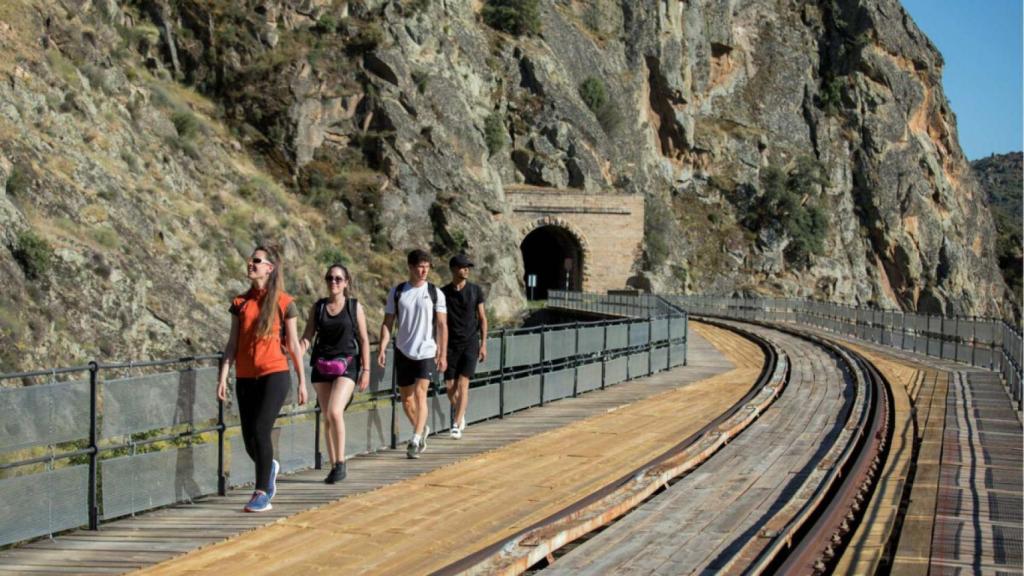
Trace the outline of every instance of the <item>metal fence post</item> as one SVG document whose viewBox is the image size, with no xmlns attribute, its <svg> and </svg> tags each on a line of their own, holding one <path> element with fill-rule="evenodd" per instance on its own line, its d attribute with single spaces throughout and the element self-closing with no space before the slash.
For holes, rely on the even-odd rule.
<svg viewBox="0 0 1024 576">
<path fill-rule="evenodd" d="M 578 379 L 579 357 L 579 341 L 580 323 L 577 321 L 574 325 L 574 342 L 573 367 L 573 396 L 574 398 L 578 396 Z"/>
<path fill-rule="evenodd" d="M 97 492 L 98 440 L 98 419 L 97 415 L 98 399 L 98 376 L 99 366 L 96 361 L 89 361 L 90 398 L 89 459 L 88 498 L 88 525 L 90 530 L 98 530 L 98 496 Z"/>
<path fill-rule="evenodd" d="M 227 491 L 227 479 L 225 471 L 225 434 L 226 430 L 225 417 L 225 406 L 224 402 L 218 398 L 217 434 L 218 448 L 218 485 L 217 492 L 219 496 L 225 496 Z M 224 358 L 221 356 L 218 366 L 218 371 L 223 369 Z"/>
<path fill-rule="evenodd" d="M 507 330 L 502 330 L 500 338 L 500 348 L 499 379 L 499 419 L 503 419 L 505 412 L 505 376 L 506 340 L 506 334 Z"/>
<path fill-rule="evenodd" d="M 546 330 L 542 329 L 540 332 L 540 363 L 542 370 L 540 377 L 540 383 L 539 406 L 543 406 L 544 404 L 545 383 L 546 379 L 546 372 L 544 371 L 545 355 L 545 334 Z"/>
<path fill-rule="evenodd" d="M 654 373 L 653 360 L 653 317 L 648 314 L 648 340 L 647 344 L 648 358 L 648 377 Z"/>
<path fill-rule="evenodd" d="M 396 449 L 398 442 L 397 400 L 398 393 L 397 388 L 397 371 L 394 365 L 395 352 L 396 348 L 392 345 L 392 358 L 391 399 L 391 436 L 390 445 L 391 449 Z"/>
<path fill-rule="evenodd" d="M 318 470 L 322 469 L 322 455 L 320 447 L 321 429 L 321 418 L 322 410 L 318 399 L 316 402 L 314 412 L 314 426 L 315 430 L 314 443 L 314 468 Z"/>
<path fill-rule="evenodd" d="M 606 386 L 606 381 L 607 343 L 608 339 L 607 337 L 608 325 L 606 324 L 602 326 L 602 333 L 603 339 L 601 353 L 601 383 L 600 387 L 603 391 Z"/>
<path fill-rule="evenodd" d="M 667 339 L 668 343 L 667 354 L 667 370 L 671 370 L 673 368 L 672 359 L 672 350 L 673 346 L 672 331 L 672 323 L 677 313 L 670 311 L 667 321 Z"/>
</svg>

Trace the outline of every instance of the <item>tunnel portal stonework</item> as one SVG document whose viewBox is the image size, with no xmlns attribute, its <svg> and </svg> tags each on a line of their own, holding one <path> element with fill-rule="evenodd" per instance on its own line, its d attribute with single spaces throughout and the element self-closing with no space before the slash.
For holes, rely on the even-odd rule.
<svg viewBox="0 0 1024 576">
<path fill-rule="evenodd" d="M 532 232 L 546 226 L 561 228 L 577 240 L 583 254 L 582 287 L 583 291 L 598 292 L 626 288 L 628 279 L 633 276 L 642 253 L 644 236 L 644 196 L 634 194 L 588 194 L 573 190 L 518 186 L 508 186 L 504 192 L 510 209 L 507 215 L 513 228 L 518 231 L 519 244 Z"/>
</svg>

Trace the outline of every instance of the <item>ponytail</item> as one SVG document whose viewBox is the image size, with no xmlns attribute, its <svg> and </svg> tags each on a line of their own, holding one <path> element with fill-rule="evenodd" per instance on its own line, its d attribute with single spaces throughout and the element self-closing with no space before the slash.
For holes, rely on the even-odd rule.
<svg viewBox="0 0 1024 576">
<path fill-rule="evenodd" d="M 283 267 L 283 250 L 278 245 L 265 246 L 261 245 L 256 247 L 254 251 L 264 251 L 274 266 L 267 283 L 267 290 L 261 307 L 257 325 L 257 337 L 262 339 L 271 337 L 274 333 L 274 318 L 280 315 L 278 303 L 279 297 L 284 290 Z"/>
</svg>

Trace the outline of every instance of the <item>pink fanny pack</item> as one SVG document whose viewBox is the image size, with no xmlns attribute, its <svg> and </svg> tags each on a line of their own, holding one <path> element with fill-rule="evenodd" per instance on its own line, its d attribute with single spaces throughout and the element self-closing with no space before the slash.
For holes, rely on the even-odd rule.
<svg viewBox="0 0 1024 576">
<path fill-rule="evenodd" d="M 315 368 L 319 374 L 327 376 L 343 376 L 347 370 L 353 359 L 352 355 L 344 358 L 332 359 L 317 358 Z"/>
</svg>

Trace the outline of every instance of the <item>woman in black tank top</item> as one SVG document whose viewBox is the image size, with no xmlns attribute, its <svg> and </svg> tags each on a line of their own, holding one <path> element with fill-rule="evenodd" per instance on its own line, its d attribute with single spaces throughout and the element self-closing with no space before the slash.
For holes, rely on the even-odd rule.
<svg viewBox="0 0 1024 576">
<path fill-rule="evenodd" d="M 369 355 L 369 345 L 363 308 L 356 299 L 348 297 L 351 276 L 347 268 L 339 264 L 333 264 L 327 271 L 325 278 L 329 296 L 319 300 L 312 306 L 302 340 L 303 351 L 309 350 L 312 342 L 311 358 L 312 374 L 310 379 L 314 384 L 317 394 L 318 403 L 324 416 L 327 449 L 332 465 L 325 482 L 331 484 L 346 477 L 344 410 L 351 401 L 357 383 L 361 392 L 368 388 L 370 372 Z M 347 367 L 342 375 L 321 374 L 317 368 L 318 360 L 341 360 L 347 363 Z"/>
</svg>

